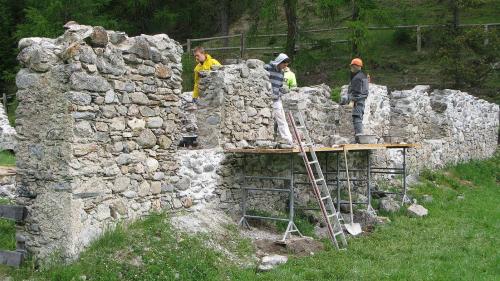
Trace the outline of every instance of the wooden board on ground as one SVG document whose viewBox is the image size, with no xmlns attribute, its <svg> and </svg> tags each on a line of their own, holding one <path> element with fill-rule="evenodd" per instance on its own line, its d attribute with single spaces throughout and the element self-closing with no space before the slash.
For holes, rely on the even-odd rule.
<svg viewBox="0 0 500 281">
<path fill-rule="evenodd" d="M 17 221 L 21 221 L 25 219 L 27 212 L 26 213 L 26 208 L 22 206 L 6 205 L 0 205 L 0 218 L 4 218 L 13 220 Z"/>
<path fill-rule="evenodd" d="M 9 266 L 19 267 L 22 263 L 24 259 L 24 254 L 20 252 L 14 251 L 0 251 L 0 264 L 6 265 Z"/>
<path fill-rule="evenodd" d="M 352 151 L 357 150 L 357 151 L 370 150 L 390 149 L 413 148 L 421 148 L 421 144 L 341 144 L 330 147 L 315 147 L 314 151 L 318 153 L 325 152 L 334 152 L 343 151 L 345 147 L 348 151 Z M 284 154 L 299 153 L 299 148 L 291 149 L 283 149 L 261 148 L 248 148 L 246 149 L 228 149 L 223 152 L 228 153 L 237 153 L 260 154 Z"/>
</svg>

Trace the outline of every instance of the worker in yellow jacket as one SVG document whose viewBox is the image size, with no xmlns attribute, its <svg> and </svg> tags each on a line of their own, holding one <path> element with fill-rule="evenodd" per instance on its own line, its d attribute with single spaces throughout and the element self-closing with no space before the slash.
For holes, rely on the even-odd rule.
<svg viewBox="0 0 500 281">
<path fill-rule="evenodd" d="M 193 49 L 195 59 L 198 63 L 195 68 L 194 71 L 194 86 L 193 93 L 192 98 L 193 96 L 193 102 L 196 103 L 196 102 L 199 97 L 199 91 L 198 87 L 199 83 L 199 72 L 202 71 L 210 70 L 212 66 L 217 65 L 221 65 L 218 61 L 205 52 L 204 48 L 200 46 L 196 47 Z"/>
</svg>

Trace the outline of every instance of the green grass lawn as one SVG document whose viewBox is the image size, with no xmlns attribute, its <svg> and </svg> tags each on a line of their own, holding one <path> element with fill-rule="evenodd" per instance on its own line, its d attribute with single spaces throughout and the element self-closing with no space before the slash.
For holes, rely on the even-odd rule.
<svg viewBox="0 0 500 281">
<path fill-rule="evenodd" d="M 412 189 L 413 196 L 419 200 L 425 194 L 433 196 L 432 202 L 422 203 L 430 210 L 426 218 L 410 218 L 403 212 L 390 215 L 392 223 L 376 228 L 372 235 L 349 240 L 348 251 L 337 252 L 330 247 L 325 251 L 306 258 L 293 258 L 286 264 L 268 273 L 256 273 L 254 269 L 241 269 L 220 254 L 208 249 L 202 243 L 203 237 L 189 237 L 174 233 L 164 215 L 157 214 L 126 227 L 120 227 L 104 236 L 83 253 L 78 261 L 68 265 L 62 265 L 56 262 L 41 271 L 33 270 L 32 262 L 28 262 L 19 270 L 0 268 L 0 276 L 9 274 L 16 280 L 31 278 L 35 280 L 76 280 L 85 274 L 86 280 L 298 280 L 498 280 L 500 276 L 500 205 L 500 153 L 491 159 L 462 164 L 437 172 L 423 172 L 421 184 Z M 251 247 L 238 247 L 251 253 Z M 0 236 L 6 236 L 2 230 Z"/>
<path fill-rule="evenodd" d="M 11 151 L 3 150 L 4 151 L 0 151 L 0 166 L 14 166 L 16 165 L 15 154 L 12 152 Z"/>
<path fill-rule="evenodd" d="M 0 250 L 14 250 L 15 248 L 15 228 L 14 223 L 15 222 L 4 219 L 0 219 Z M 8 199 L 0 198 L 0 205 L 6 205 L 11 203 Z"/>
</svg>

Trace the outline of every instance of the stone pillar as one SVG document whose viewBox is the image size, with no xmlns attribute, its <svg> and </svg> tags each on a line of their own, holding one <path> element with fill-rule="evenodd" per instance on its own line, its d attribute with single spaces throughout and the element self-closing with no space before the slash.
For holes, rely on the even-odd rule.
<svg viewBox="0 0 500 281">
<path fill-rule="evenodd" d="M 200 96 L 195 114 L 198 124 L 197 129 L 198 127 L 198 146 L 202 148 L 215 148 L 220 146 L 222 141 L 221 128 L 225 94 L 226 91 L 224 83 L 224 71 L 220 70 L 214 71 L 204 71 L 200 73 L 200 81 L 199 86 Z"/>
<path fill-rule="evenodd" d="M 67 30 L 62 36 L 55 39 L 41 38 L 26 38 L 19 42 L 20 53 L 18 57 L 22 67 L 16 78 L 19 104 L 16 125 L 19 137 L 17 157 L 19 203 L 28 207 L 27 223 L 17 231 L 26 236 L 28 249 L 39 258 L 59 250 L 64 257 L 73 257 L 107 228 L 111 227 L 119 220 L 136 218 L 156 209 L 171 208 L 172 192 L 169 178 L 178 170 L 178 164 L 174 156 L 179 133 L 178 119 L 181 88 L 181 46 L 164 34 L 129 38 L 126 34 L 74 23 L 65 25 Z"/>
<path fill-rule="evenodd" d="M 271 90 L 267 72 L 263 69 L 263 61 L 252 59 L 243 63 L 223 66 L 211 71 L 201 72 L 199 108 L 196 112 L 196 117 L 198 124 L 198 141 L 204 149 L 220 146 L 227 148 L 255 146 L 272 146 L 274 122 L 271 113 L 272 100 L 270 96 Z"/>
</svg>

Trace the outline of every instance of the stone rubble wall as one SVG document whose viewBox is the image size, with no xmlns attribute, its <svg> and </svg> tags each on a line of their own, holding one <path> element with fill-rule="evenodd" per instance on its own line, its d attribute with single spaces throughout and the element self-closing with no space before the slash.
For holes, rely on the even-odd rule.
<svg viewBox="0 0 500 281">
<path fill-rule="evenodd" d="M 364 118 L 365 134 L 376 135 L 378 143 L 385 143 L 388 137 L 396 137 L 397 142 L 416 143 L 423 145 L 421 149 L 409 149 L 407 163 L 410 175 L 414 175 L 424 168 L 441 168 L 444 164 L 490 157 L 495 152 L 498 140 L 499 110 L 498 106 L 476 98 L 460 91 L 448 90 L 430 90 L 429 86 L 418 86 L 411 90 L 389 92 L 386 86 L 370 84 L 370 93 L 366 102 Z M 228 110 L 227 89 L 237 89 L 244 85 L 250 85 L 251 97 L 254 101 L 260 97 L 265 100 L 268 94 L 263 85 L 254 81 L 267 79 L 261 69 L 246 76 L 239 75 L 249 62 L 226 66 L 205 73 L 202 79 L 201 93 L 211 100 L 217 100 L 215 108 L 207 107 L 207 112 L 220 114 L 232 119 L 233 124 L 222 118 L 220 123 L 208 130 L 211 136 L 219 134 L 217 143 L 226 148 L 253 146 L 259 146 L 260 142 L 246 136 L 242 139 L 233 137 L 241 129 L 232 126 L 240 121 L 238 113 L 258 112 L 257 119 L 263 108 L 248 108 L 248 99 L 236 109 Z M 296 88 L 282 97 L 285 108 L 296 101 L 304 113 L 311 136 L 317 145 L 322 146 L 354 142 L 351 113 L 353 109 L 348 106 L 341 106 L 330 100 L 331 89 L 325 85 Z M 227 155 L 218 168 L 223 176 L 217 192 L 220 202 L 219 206 L 225 209 L 239 210 L 241 201 L 241 185 L 251 186 L 256 183 L 243 182 L 242 172 L 245 167 L 248 174 L 254 172 L 261 175 L 280 175 L 288 164 L 289 159 L 278 159 L 279 156 L 262 156 L 256 159 L 247 158 L 244 165 L 242 155 Z M 284 209 L 287 200 L 286 196 L 264 193 L 252 192 L 253 199 L 248 202 L 250 206 L 271 212 Z M 379 150 L 372 152 L 373 166 L 402 168 L 402 150 Z M 314 200 L 307 187 L 297 188 L 298 204 L 308 204 L 309 200 Z M 363 165 L 366 157 L 359 153 L 349 153 L 349 165 L 356 166 Z M 353 183 L 359 201 L 366 200 L 366 183 Z M 207 127 L 208 115 L 197 115 L 198 128 Z M 261 187 L 274 188 L 282 183 L 261 181 L 257 184 Z M 352 176 L 361 180 L 367 177 L 361 172 L 351 172 Z M 394 178 L 394 176 L 372 176 L 373 181 L 384 178 Z M 335 156 L 328 156 L 331 164 L 336 161 Z M 301 159 L 296 158 L 296 167 L 300 167 Z M 348 86 L 343 86 L 342 95 L 346 94 Z M 199 137 L 200 142 L 205 142 L 203 132 Z M 238 98 L 241 94 L 237 91 L 233 91 Z M 298 181 L 307 181 L 304 177 Z M 266 106 L 270 109 L 271 102 Z M 330 164 L 330 171 L 334 167 Z"/>
<path fill-rule="evenodd" d="M 179 164 L 175 154 L 180 132 L 181 57 L 182 51 L 181 45 L 164 34 L 129 37 L 123 32 L 108 31 L 102 28 L 80 25 L 73 22 L 66 25 L 66 32 L 56 39 L 42 38 L 26 38 L 19 41 L 19 59 L 22 67 L 16 77 L 18 101 L 16 128 L 19 136 L 17 156 L 17 179 L 18 203 L 28 207 L 28 216 L 25 225 L 17 231 L 26 237 L 29 250 L 39 258 L 59 250 L 64 257 L 73 257 L 106 229 L 123 219 L 133 219 L 162 208 L 182 208 L 177 203 L 170 177 L 177 173 Z"/>
<path fill-rule="evenodd" d="M 9 167 L 0 167 L 0 199 L 6 199 L 11 200 L 15 199 L 16 195 L 16 174 L 15 169 L 13 169 Z"/>
<path fill-rule="evenodd" d="M 466 93 L 456 90 L 432 90 L 427 86 L 416 86 L 413 90 L 393 91 L 390 96 L 391 107 L 390 122 L 391 133 L 402 138 L 405 142 L 422 144 L 422 149 L 412 150 L 410 156 L 413 166 L 417 170 L 424 168 L 441 168 L 447 165 L 477 159 L 484 159 L 490 157 L 495 153 L 498 141 L 499 119 L 499 106 L 477 98 Z"/>
<path fill-rule="evenodd" d="M 59 250 L 65 257 L 72 257 L 106 229 L 120 220 L 138 218 L 153 210 L 187 208 L 194 211 L 215 206 L 238 214 L 241 206 L 241 189 L 242 185 L 274 188 L 283 187 L 284 181 L 245 182 L 243 174 L 286 176 L 290 158 L 285 156 L 270 155 L 258 157 L 248 157 L 223 153 L 224 148 L 273 147 L 276 143 L 270 96 L 271 86 L 261 60 L 238 61 L 200 73 L 200 99 L 196 111 L 189 111 L 191 100 L 190 93 L 181 94 L 181 46 L 166 35 L 129 37 L 121 32 L 107 31 L 102 28 L 69 23 L 65 26 L 67 30 L 60 38 L 26 38 L 19 42 L 21 69 L 16 78 L 19 103 L 16 126 L 19 140 L 17 154 L 17 202 L 28 207 L 29 214 L 25 225 L 18 229 L 19 234 L 26 236 L 29 249 L 40 258 Z M 389 93 L 387 87 L 371 84 L 363 121 L 366 133 L 377 135 L 380 143 L 384 142 L 384 136 L 398 136 L 401 141 L 420 143 L 424 148 L 409 151 L 409 166 L 414 173 L 423 168 L 437 168 L 449 163 L 488 157 L 494 153 L 498 139 L 498 106 L 455 90 L 431 91 L 428 87 L 420 86 L 408 91 L 396 91 Z M 296 100 L 304 111 L 307 124 L 317 145 L 324 146 L 354 142 L 350 109 L 330 100 L 331 90 L 325 85 L 298 88 L 283 97 L 285 107 Z M 248 207 L 276 214 L 286 209 L 287 195 L 252 192 Z M 401 167 L 401 152 L 394 150 L 374 152 L 375 163 L 382 166 Z M 200 149 L 192 150 L 176 148 L 182 136 L 197 134 Z M 306 206 L 314 199 L 308 186 L 296 186 L 297 203 Z M 356 165 L 364 161 L 363 157 L 352 153 L 349 162 Z M 363 201 L 363 186 L 357 186 L 358 200 Z M 301 159 L 294 156 L 295 167 L 301 170 Z M 328 159 L 331 171 L 336 160 L 330 155 Z M 295 181 L 306 182 L 305 176 L 298 176 Z M 352 173 L 362 179 L 364 175 Z"/>
<path fill-rule="evenodd" d="M 10 124 L 4 108 L 4 106 L 0 105 L 0 151 L 5 150 L 10 150 L 15 151 L 17 144 L 17 134 L 15 130 Z"/>
<path fill-rule="evenodd" d="M 218 186 L 222 180 L 222 176 L 221 171 L 215 168 L 219 167 L 224 157 L 222 149 L 215 149 L 201 149 L 197 150 L 179 149 L 177 153 L 177 157 L 180 167 L 176 175 L 171 177 L 171 181 L 176 191 L 175 197 L 171 201 L 174 208 L 186 207 L 195 210 L 199 210 L 209 204 L 215 205 L 214 200 L 218 199 L 219 191 Z"/>
<path fill-rule="evenodd" d="M 326 146 L 333 144 L 333 136 L 337 134 L 338 128 L 340 121 L 340 111 L 341 107 L 337 104 L 331 102 L 330 94 L 330 89 L 327 85 L 323 84 L 318 86 L 305 87 L 301 87 L 293 89 L 282 97 L 285 109 L 292 107 L 292 104 L 297 104 L 297 108 L 302 111 L 311 137 L 316 144 Z"/>
<path fill-rule="evenodd" d="M 198 140 L 201 146 L 205 148 L 221 146 L 227 148 L 244 148 L 250 146 L 272 146 L 274 126 L 271 107 L 272 101 L 270 96 L 271 86 L 267 74 L 263 67 L 264 62 L 252 59 L 244 63 L 222 66 L 210 71 L 200 72 L 200 97 L 196 117 L 198 124 Z"/>
</svg>

